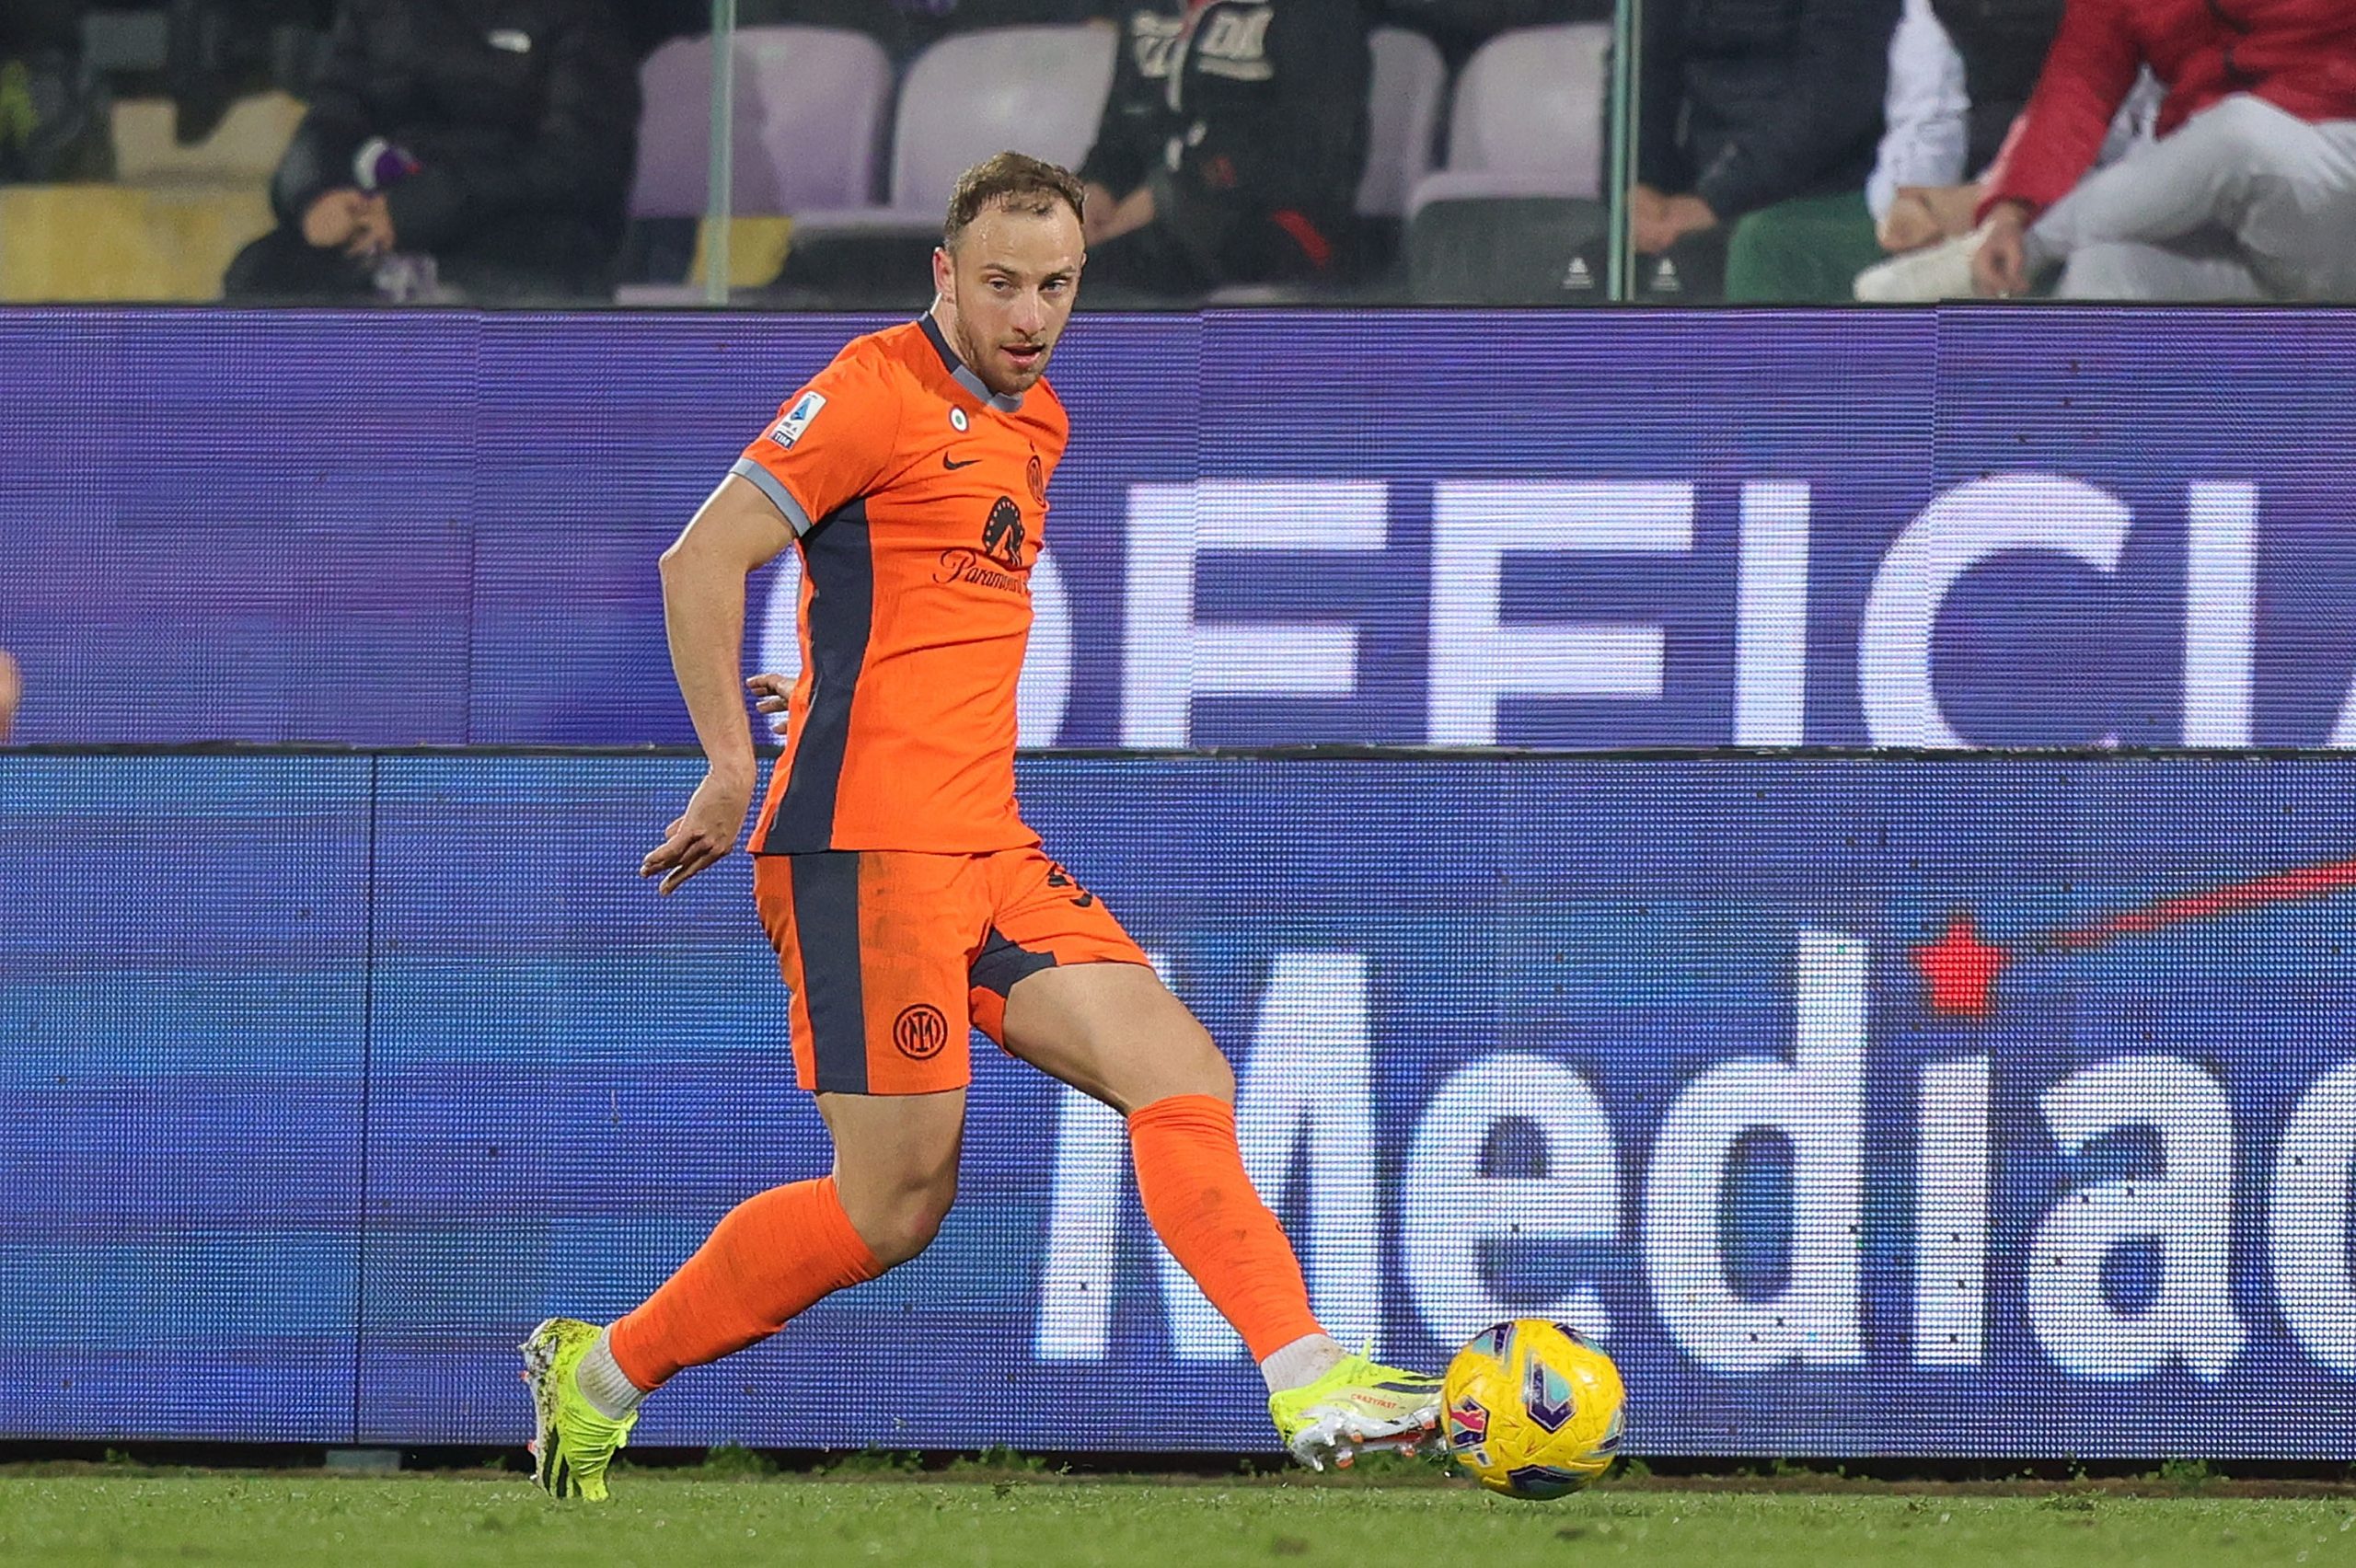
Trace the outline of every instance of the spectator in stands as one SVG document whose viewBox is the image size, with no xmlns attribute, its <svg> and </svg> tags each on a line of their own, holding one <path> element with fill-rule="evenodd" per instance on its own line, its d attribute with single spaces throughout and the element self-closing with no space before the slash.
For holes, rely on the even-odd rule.
<svg viewBox="0 0 2356 1568">
<path fill-rule="evenodd" d="M 1368 150 L 1367 99 L 1371 64 L 1366 19 L 1357 0 L 1166 0 L 1126 6 L 1113 86 L 1094 144 L 1078 173 L 1086 183 L 1087 277 L 1091 296 L 1198 297 L 1224 284 L 1302 282 L 1346 277 L 1357 260 L 1354 202 Z"/>
<path fill-rule="evenodd" d="M 271 192 L 281 226 L 245 249 L 230 266 L 224 291 L 232 298 L 329 301 L 376 297 L 506 300 L 610 297 L 634 165 L 639 95 L 634 39 L 606 0 L 344 0 L 307 112 L 278 171 Z"/>
<path fill-rule="evenodd" d="M 1637 146 L 1638 182 L 1629 196 L 1635 248 L 1674 265 L 1689 297 L 1693 276 L 1723 255 L 1727 299 L 1799 303 L 1846 298 L 1858 271 L 1877 258 L 1873 222 L 1861 194 L 1882 129 L 1881 97 L 1900 0 L 1650 0 L 1644 12 Z M 1648 293 L 1663 293 L 1658 264 L 1638 273 Z"/>
<path fill-rule="evenodd" d="M 82 6 L 78 0 L 0 0 L 0 182 L 46 182 L 106 180 L 114 176 L 109 95 L 82 58 Z"/>
<path fill-rule="evenodd" d="M 1891 50 L 1885 108 L 1886 131 L 1866 195 L 1884 249 L 1902 253 L 1970 231 L 1980 195 L 1975 177 L 1993 161 L 2015 117 L 2024 109 L 2060 21 L 2063 0 L 1905 0 Z"/>
<path fill-rule="evenodd" d="M 2062 18 L 2063 0 L 1908 0 L 1891 47 L 1885 133 L 1866 193 L 1881 245 L 1898 259 L 1868 269 L 1856 280 L 1857 297 L 1882 303 L 1961 297 L 1971 292 L 1969 262 L 1982 191 L 1979 175 L 1992 165 L 2026 105 Z M 2156 83 L 2147 72 L 2115 118 L 2098 162 L 2107 166 L 2148 134 L 2160 100 Z"/>
<path fill-rule="evenodd" d="M 2356 6 L 2342 0 L 2071 0 L 2023 122 L 1986 181 L 1983 236 L 1970 264 L 1979 292 L 2002 296 L 2023 293 L 2038 276 L 2058 266 L 2063 297 L 2113 299 L 2356 298 Z M 2146 63 L 2165 89 L 2154 139 L 2088 178 L 2107 125 Z"/>
</svg>

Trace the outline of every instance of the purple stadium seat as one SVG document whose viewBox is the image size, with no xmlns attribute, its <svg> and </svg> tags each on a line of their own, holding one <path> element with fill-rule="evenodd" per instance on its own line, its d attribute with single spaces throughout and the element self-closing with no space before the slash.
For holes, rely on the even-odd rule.
<svg viewBox="0 0 2356 1568">
<path fill-rule="evenodd" d="M 965 168 L 998 152 L 1011 149 L 1074 167 L 1089 150 L 1110 88 L 1115 38 L 1112 29 L 1097 26 L 1026 26 L 980 29 L 945 38 L 926 50 L 907 71 L 895 120 L 887 202 L 878 206 L 853 202 L 797 214 L 796 242 L 807 243 L 825 234 L 923 236 L 936 232 L 957 178 Z"/>
<path fill-rule="evenodd" d="M 892 95 L 892 68 L 883 47 L 863 32 L 821 28 L 771 27 L 741 29 L 735 39 L 733 206 L 739 215 L 777 215 L 863 202 L 873 191 L 881 126 Z M 699 37 L 671 40 L 657 50 L 641 72 L 645 99 L 631 211 L 638 217 L 691 217 L 706 211 L 710 145 L 710 39 Z"/>
<path fill-rule="evenodd" d="M 1356 197 L 1356 209 L 1362 216 L 1396 218 L 1405 213 L 1410 194 L 1435 165 L 1438 123 L 1447 84 L 1447 67 L 1438 48 L 1422 33 L 1385 26 L 1371 32 L 1372 70 L 1369 91 L 1369 135 L 1366 168 Z"/>
<path fill-rule="evenodd" d="M 1600 193 L 1604 126 L 1605 62 L 1611 29 L 1606 24 L 1568 24 L 1511 30 L 1488 40 L 1465 64 L 1454 89 L 1445 167 L 1418 180 L 1405 206 L 1410 214 L 1434 201 L 1475 197 L 1597 197 Z"/>
<path fill-rule="evenodd" d="M 1112 79 L 1115 37 L 1109 27 L 1036 27 L 989 29 L 944 39 L 925 52 L 910 68 L 895 125 L 890 189 L 894 206 L 931 210 L 937 219 L 963 169 L 995 153 L 1013 148 L 1066 167 L 1077 167 L 1093 140 Z"/>
</svg>

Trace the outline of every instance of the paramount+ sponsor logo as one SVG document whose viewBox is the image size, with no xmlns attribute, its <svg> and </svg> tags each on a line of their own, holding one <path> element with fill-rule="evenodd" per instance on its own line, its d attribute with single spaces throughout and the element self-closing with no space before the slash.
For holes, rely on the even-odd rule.
<svg viewBox="0 0 2356 1568">
<path fill-rule="evenodd" d="M 944 584 L 964 582 L 992 591 L 1029 595 L 1030 561 L 1025 558 L 1029 534 L 1020 507 L 1011 497 L 999 496 L 992 505 L 982 527 L 979 548 L 963 548 L 943 551 L 933 581 Z"/>
</svg>

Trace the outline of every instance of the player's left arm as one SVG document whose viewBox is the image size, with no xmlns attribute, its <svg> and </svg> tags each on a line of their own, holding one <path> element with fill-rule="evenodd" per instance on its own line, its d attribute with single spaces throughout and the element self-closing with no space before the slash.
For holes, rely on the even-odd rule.
<svg viewBox="0 0 2356 1568">
<path fill-rule="evenodd" d="M 668 825 L 664 841 L 642 859 L 641 876 L 662 876 L 659 891 L 664 894 L 731 853 L 741 833 L 756 782 L 756 759 L 738 680 L 745 626 L 746 577 L 792 543 L 792 531 L 778 508 L 749 481 L 733 474 L 724 479 L 660 559 L 666 628 L 674 670 L 709 767 L 684 813 Z"/>
</svg>

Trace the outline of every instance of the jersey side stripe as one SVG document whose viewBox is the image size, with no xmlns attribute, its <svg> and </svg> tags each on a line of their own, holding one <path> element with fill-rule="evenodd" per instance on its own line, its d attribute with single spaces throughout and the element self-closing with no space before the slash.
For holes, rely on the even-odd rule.
<svg viewBox="0 0 2356 1568">
<path fill-rule="evenodd" d="M 864 498 L 837 510 L 803 536 L 802 546 L 811 594 L 807 611 L 813 688 L 802 732 L 796 736 L 787 787 L 760 853 L 789 853 L 831 847 L 838 790 L 849 746 L 853 704 L 872 631 L 874 582 Z"/>
</svg>

